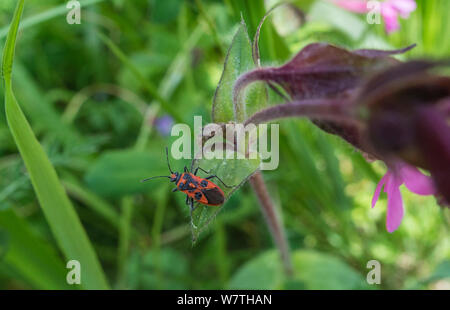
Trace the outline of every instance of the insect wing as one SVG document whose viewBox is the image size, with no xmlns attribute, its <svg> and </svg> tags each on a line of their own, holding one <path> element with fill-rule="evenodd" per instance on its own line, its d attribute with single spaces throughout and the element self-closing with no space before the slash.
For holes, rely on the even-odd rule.
<svg viewBox="0 0 450 310">
<path fill-rule="evenodd" d="M 216 187 L 208 189 L 203 189 L 201 190 L 203 194 L 206 198 L 208 200 L 208 204 L 211 205 L 219 205 L 223 204 L 224 200 L 224 195 L 222 191 Z"/>
</svg>

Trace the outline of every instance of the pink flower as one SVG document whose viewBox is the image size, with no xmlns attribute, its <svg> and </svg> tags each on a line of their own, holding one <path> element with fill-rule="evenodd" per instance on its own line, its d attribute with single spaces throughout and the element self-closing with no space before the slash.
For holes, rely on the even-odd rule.
<svg viewBox="0 0 450 310">
<path fill-rule="evenodd" d="M 391 233 L 397 229 L 401 223 L 404 214 L 403 203 L 399 187 L 403 184 L 412 192 L 421 195 L 432 195 L 436 193 L 434 185 L 431 178 L 423 174 L 416 168 L 403 163 L 401 163 L 388 170 L 378 184 L 372 200 L 372 209 L 378 200 L 383 185 L 388 198 L 386 224 L 387 230 Z"/>
<path fill-rule="evenodd" d="M 387 33 L 391 33 L 398 30 L 400 26 L 398 19 L 399 16 L 405 19 L 409 17 L 410 13 L 414 11 L 417 6 L 415 0 L 386 0 L 380 3 L 380 12 L 383 19 L 385 23 L 385 28 Z M 364 0 L 332 0 L 335 4 L 349 11 L 358 13 L 362 14 L 370 12 L 370 7 L 367 6 L 368 1 Z"/>
</svg>

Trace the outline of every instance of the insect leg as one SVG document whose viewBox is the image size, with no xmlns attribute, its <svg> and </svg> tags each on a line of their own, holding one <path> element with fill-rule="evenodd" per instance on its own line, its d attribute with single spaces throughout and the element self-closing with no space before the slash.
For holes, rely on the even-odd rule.
<svg viewBox="0 0 450 310">
<path fill-rule="evenodd" d="M 191 222 L 192 220 L 193 211 L 195 210 L 194 203 L 194 199 L 192 198 L 190 198 L 190 210 Z"/>
<path fill-rule="evenodd" d="M 200 167 L 197 167 L 195 171 L 196 172 L 199 170 L 200 170 L 207 174 L 210 174 L 210 171 L 207 171 Z M 194 173 L 195 176 L 197 174 L 195 173 Z"/>
<path fill-rule="evenodd" d="M 228 188 L 232 188 L 236 186 L 237 185 L 231 186 L 229 186 L 222 181 L 219 177 L 215 175 L 211 175 L 211 176 L 206 177 L 206 179 L 210 179 L 215 177 L 216 178 L 226 187 Z M 199 166 L 200 167 L 197 167 L 194 173 L 194 175 L 196 175 L 199 169 L 200 170 L 204 172 L 204 173 L 209 174 L 210 172 L 205 170 Z"/>
<path fill-rule="evenodd" d="M 187 194 L 186 197 L 186 203 L 185 201 L 186 205 L 189 205 L 190 201 L 189 198 L 190 198 Z"/>
<path fill-rule="evenodd" d="M 207 177 L 204 179 L 210 180 L 208 179 L 217 178 L 225 187 L 230 188 L 236 187 L 237 185 L 230 186 L 224 183 L 219 177 L 215 175 L 212 175 Z"/>
<path fill-rule="evenodd" d="M 174 192 L 178 191 L 178 187 L 176 187 L 171 191 Z"/>
</svg>

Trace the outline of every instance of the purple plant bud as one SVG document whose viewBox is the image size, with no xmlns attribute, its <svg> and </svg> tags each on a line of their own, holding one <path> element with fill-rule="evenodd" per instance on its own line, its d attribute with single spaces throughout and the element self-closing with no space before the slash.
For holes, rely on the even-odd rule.
<svg viewBox="0 0 450 310">
<path fill-rule="evenodd" d="M 391 67 L 399 63 L 399 61 L 389 56 L 406 52 L 415 46 L 414 45 L 398 50 L 389 51 L 366 49 L 351 51 L 325 43 L 314 43 L 305 47 L 290 61 L 279 67 L 271 67 L 259 68 L 241 75 L 236 82 L 233 91 L 233 100 L 236 107 L 240 104 L 245 87 L 254 81 L 264 81 L 268 83 L 277 83 L 287 92 L 294 102 L 273 106 L 257 113 L 249 118 L 246 123 L 266 121 L 276 118 L 289 117 L 307 117 L 323 130 L 340 136 L 356 147 L 367 153 L 362 138 L 361 126 L 357 124 L 360 120 L 357 115 L 357 103 L 354 99 L 364 82 L 375 73 Z"/>
<path fill-rule="evenodd" d="M 372 143 L 375 144 L 377 149 L 381 149 L 391 153 L 400 152 L 414 144 L 415 137 L 414 133 L 411 129 L 413 123 L 410 117 L 398 112 L 393 112 L 389 113 L 381 113 L 370 118 L 368 126 L 369 137 Z"/>
<path fill-rule="evenodd" d="M 450 78 L 431 74 L 426 70 L 446 63 L 419 61 L 412 61 L 392 68 L 372 78 L 361 91 L 358 99 L 368 110 L 368 142 L 373 150 L 376 150 L 378 157 L 386 162 L 401 161 L 429 170 L 436 186 L 440 200 L 446 204 L 450 204 L 450 127 L 448 123 L 450 116 L 449 111 L 446 107 L 450 99 Z"/>
<path fill-rule="evenodd" d="M 430 69 L 449 64 L 445 62 L 436 62 L 420 60 L 403 63 L 389 56 L 410 50 L 413 46 L 397 51 L 363 50 L 350 51 L 327 44 L 318 43 L 309 45 L 299 52 L 291 61 L 280 67 L 259 68 L 241 75 L 236 82 L 233 92 L 234 105 L 242 104 L 244 88 L 252 82 L 263 81 L 280 85 L 292 97 L 292 102 L 271 106 L 252 115 L 245 123 L 258 123 L 286 117 L 306 117 L 323 130 L 338 135 L 372 158 L 383 160 L 390 167 L 403 163 L 429 170 L 440 199 L 446 203 L 450 202 L 450 130 L 448 122 L 450 115 L 450 78 L 429 73 Z M 406 178 L 404 182 L 409 184 L 413 181 Z"/>
<path fill-rule="evenodd" d="M 289 62 L 279 67 L 267 67 L 254 70 L 242 75 L 235 83 L 234 100 L 236 104 L 243 89 L 250 83 L 257 81 L 275 82 L 282 86 L 289 94 L 295 100 L 326 98 L 333 98 L 344 95 L 346 91 L 354 89 L 361 84 L 365 76 L 398 63 L 396 59 L 388 56 L 403 53 L 415 46 L 413 45 L 403 49 L 391 51 L 371 50 L 367 49 L 363 50 L 350 51 L 325 43 L 314 43 L 305 47 Z"/>
<path fill-rule="evenodd" d="M 412 164 L 427 169 L 428 168 L 417 141 L 418 135 L 414 125 L 421 116 L 424 106 L 437 111 L 441 109 L 440 114 L 445 116 L 445 99 L 450 97 L 450 78 L 431 74 L 427 70 L 440 64 L 422 61 L 412 61 L 398 65 L 372 77 L 364 86 L 356 100 L 360 106 L 368 111 L 368 129 L 370 142 L 379 153 L 389 155 L 395 155 Z"/>
<path fill-rule="evenodd" d="M 172 127 L 174 123 L 173 119 L 172 117 L 168 115 L 163 115 L 165 116 L 160 117 L 155 120 L 154 124 L 158 132 L 163 136 L 169 136 L 171 132 Z"/>
<path fill-rule="evenodd" d="M 414 45 L 398 50 L 388 51 L 367 49 L 351 51 L 325 43 L 314 43 L 305 47 L 289 62 L 279 67 L 271 67 L 259 68 L 241 75 L 236 82 L 233 91 L 233 99 L 235 106 L 239 105 L 246 86 L 255 81 L 264 81 L 268 83 L 276 83 L 283 87 L 294 101 L 300 103 L 293 105 L 294 112 L 286 111 L 285 115 L 298 116 L 302 113 L 322 129 L 330 133 L 339 135 L 355 146 L 362 149 L 363 145 L 359 140 L 361 136 L 360 129 L 354 126 L 349 120 L 349 114 L 357 121 L 355 114 L 354 95 L 368 78 L 375 73 L 399 63 L 399 61 L 389 56 L 406 52 L 415 46 Z M 302 104 L 303 100 L 306 104 L 315 99 L 327 99 L 340 100 L 342 104 L 342 109 L 332 111 L 324 109 L 322 105 L 318 104 L 316 111 L 309 109 L 306 114 Z M 289 110 L 278 104 L 264 114 L 278 116 L 283 113 L 277 109 Z M 331 111 L 334 116 L 330 117 Z"/>
<path fill-rule="evenodd" d="M 432 107 L 425 107 L 419 110 L 419 113 L 416 118 L 416 129 L 418 145 L 428 168 L 440 193 L 444 198 L 447 205 L 450 205 L 450 127 L 448 124 L 448 115 L 446 117 Z"/>
</svg>

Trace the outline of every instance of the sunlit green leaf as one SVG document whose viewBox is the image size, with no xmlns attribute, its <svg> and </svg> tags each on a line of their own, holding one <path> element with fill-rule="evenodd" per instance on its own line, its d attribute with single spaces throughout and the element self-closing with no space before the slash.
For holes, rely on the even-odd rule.
<svg viewBox="0 0 450 310">
<path fill-rule="evenodd" d="M 233 88 L 235 80 L 243 73 L 247 72 L 255 67 L 252 56 L 252 45 L 248 35 L 246 26 L 243 19 L 234 37 L 226 58 L 222 75 L 213 100 L 212 120 L 217 123 L 233 121 L 242 122 L 246 119 L 247 111 L 247 105 L 250 112 L 255 112 L 266 106 L 267 102 L 267 92 L 263 83 L 256 83 L 247 88 L 241 102 L 236 103 L 236 106 L 233 105 Z"/>
</svg>

